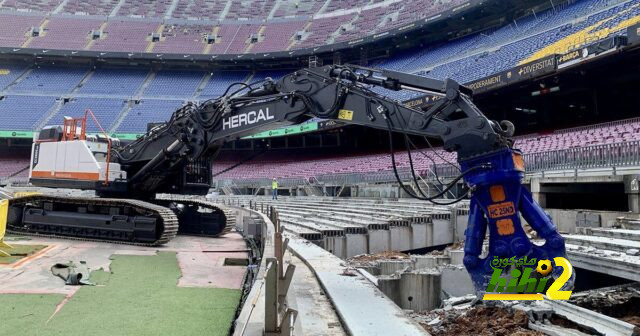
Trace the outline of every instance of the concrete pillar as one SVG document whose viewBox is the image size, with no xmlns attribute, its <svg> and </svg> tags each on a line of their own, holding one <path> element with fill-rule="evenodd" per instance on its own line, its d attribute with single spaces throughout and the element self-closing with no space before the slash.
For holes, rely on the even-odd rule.
<svg viewBox="0 0 640 336">
<path fill-rule="evenodd" d="M 476 293 L 474 285 L 466 269 L 461 266 L 444 266 L 439 268 L 442 275 L 441 286 L 442 284 L 442 291 L 452 296 L 463 296 L 469 294 L 474 294 Z"/>
<path fill-rule="evenodd" d="M 459 250 L 449 250 L 448 253 L 450 257 L 450 264 L 455 265 L 463 265 L 464 252 L 465 251 L 461 249 Z"/>
<path fill-rule="evenodd" d="M 413 265 L 412 259 L 407 259 L 405 260 L 381 260 L 378 262 L 380 270 L 380 275 L 391 275 L 399 271 L 401 271 L 409 267 L 410 269 Z"/>
<path fill-rule="evenodd" d="M 411 249 L 412 238 L 411 237 L 411 226 L 398 226 L 389 228 L 390 236 L 390 249 L 394 251 L 406 251 Z"/>
<path fill-rule="evenodd" d="M 449 263 L 450 257 L 445 255 L 412 255 L 411 257 L 413 261 L 414 265 L 414 269 L 418 270 L 425 269 L 431 269 Z"/>
<path fill-rule="evenodd" d="M 441 273 L 436 271 L 415 271 L 404 273 L 400 276 L 399 295 L 400 307 L 404 309 L 410 309 L 416 311 L 426 311 L 435 309 L 439 307 L 441 303 Z"/>
<path fill-rule="evenodd" d="M 623 178 L 624 185 L 628 200 L 628 207 L 630 212 L 636 213 L 640 213 L 640 175 L 625 175 Z"/>
<path fill-rule="evenodd" d="M 412 240 L 411 249 L 420 249 L 429 246 L 427 243 L 427 225 L 429 224 L 423 223 L 411 223 Z"/>
<path fill-rule="evenodd" d="M 345 237 L 324 237 L 324 243 L 325 249 L 341 259 L 346 259 L 345 242 Z"/>
<path fill-rule="evenodd" d="M 390 299 L 400 307 L 400 276 L 378 276 L 378 288 Z"/>
<path fill-rule="evenodd" d="M 367 253 L 367 236 L 364 234 L 345 234 L 345 257 L 348 258 L 358 255 Z"/>
<path fill-rule="evenodd" d="M 389 230 L 369 230 L 367 234 L 368 238 L 368 253 L 372 254 L 381 252 L 390 250 L 389 242 L 390 240 L 390 234 Z"/>
<path fill-rule="evenodd" d="M 540 179 L 536 178 L 532 178 L 530 182 L 530 184 L 531 192 L 533 200 L 537 202 L 542 208 L 546 208 L 546 195 L 542 190 L 541 186 Z"/>
</svg>

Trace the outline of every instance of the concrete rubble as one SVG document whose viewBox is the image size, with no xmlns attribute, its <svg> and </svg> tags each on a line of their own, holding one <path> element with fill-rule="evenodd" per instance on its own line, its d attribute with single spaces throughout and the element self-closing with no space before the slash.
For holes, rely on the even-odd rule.
<svg viewBox="0 0 640 336">
<path fill-rule="evenodd" d="M 391 252 L 368 255 L 359 255 L 347 260 L 345 265 L 357 268 L 374 278 L 372 280 L 382 292 L 402 308 L 414 311 L 424 311 L 441 307 L 443 298 L 457 297 L 475 293 L 473 284 L 466 270 L 462 265 L 462 259 L 463 251 L 459 249 L 447 249 L 443 251 L 434 251 L 425 255 L 410 255 L 397 252 Z M 459 247 L 460 243 L 454 246 Z"/>
</svg>

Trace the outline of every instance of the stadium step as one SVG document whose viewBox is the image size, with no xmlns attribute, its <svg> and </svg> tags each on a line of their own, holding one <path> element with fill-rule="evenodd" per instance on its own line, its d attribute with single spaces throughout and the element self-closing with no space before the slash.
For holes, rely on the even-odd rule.
<svg viewBox="0 0 640 336">
<path fill-rule="evenodd" d="M 605 237 L 614 238 L 625 240 L 640 241 L 640 230 L 619 229 L 605 228 L 585 228 L 584 233 L 586 235 L 601 237 Z"/>
<path fill-rule="evenodd" d="M 569 244 L 586 247 L 591 247 L 595 249 L 609 250 L 623 253 L 630 249 L 640 249 L 640 241 L 636 241 L 616 238 L 581 235 L 565 235 L 564 237 L 567 244 Z"/>
<path fill-rule="evenodd" d="M 640 230 L 640 220 L 625 220 L 623 223 L 623 227 L 627 229 L 634 230 Z"/>
</svg>

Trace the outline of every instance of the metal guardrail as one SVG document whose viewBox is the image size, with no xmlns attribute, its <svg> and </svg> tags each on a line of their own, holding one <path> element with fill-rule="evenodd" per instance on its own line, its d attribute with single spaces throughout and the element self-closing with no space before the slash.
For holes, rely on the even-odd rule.
<svg viewBox="0 0 640 336">
<path fill-rule="evenodd" d="M 543 171 L 603 168 L 617 167 L 640 166 L 640 140 L 617 143 L 565 149 L 553 151 L 527 154 L 523 154 L 527 173 L 535 173 Z M 362 173 L 343 173 L 320 175 L 314 178 L 321 183 L 348 184 L 396 182 L 394 171 L 385 171 Z M 431 167 L 431 172 L 436 172 L 438 177 L 446 179 L 458 176 L 460 172 L 458 167 L 447 164 L 439 164 Z M 258 187 L 270 184 L 270 179 L 257 179 L 233 180 L 236 186 Z M 282 178 L 278 180 L 281 187 L 291 187 L 304 185 L 306 180 L 302 178 Z M 411 181 L 412 177 L 407 167 L 398 168 L 398 174 L 403 181 Z M 426 174 L 427 171 L 416 172 L 428 180 L 435 180 L 435 174 Z"/>
<path fill-rule="evenodd" d="M 528 172 L 536 172 L 550 170 L 579 169 L 601 168 L 621 166 L 636 166 L 640 165 L 640 141 L 634 141 L 630 142 L 626 142 L 577 148 L 571 148 L 562 150 L 524 155 L 525 164 Z"/>
</svg>

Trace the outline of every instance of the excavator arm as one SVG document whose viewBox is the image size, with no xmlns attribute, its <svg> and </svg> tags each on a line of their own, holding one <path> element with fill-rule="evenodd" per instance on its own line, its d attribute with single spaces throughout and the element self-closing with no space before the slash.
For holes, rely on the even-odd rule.
<svg viewBox="0 0 640 336">
<path fill-rule="evenodd" d="M 121 149 L 115 149 L 113 157 L 126 168 L 129 178 L 129 191 L 150 193 L 162 191 L 171 192 L 182 190 L 185 186 L 175 186 L 168 188 L 161 183 L 170 183 L 177 179 L 168 179 L 168 174 L 181 170 L 184 165 L 213 157 L 224 142 L 262 131 L 303 122 L 314 117 L 339 120 L 344 123 L 442 139 L 445 149 L 457 152 L 460 158 L 468 158 L 511 147 L 510 133 L 514 129 L 509 123 L 504 131 L 496 122 L 488 120 L 469 99 L 470 90 L 451 80 L 440 81 L 414 75 L 349 66 L 334 66 L 304 69 L 288 74 L 277 82 L 267 81 L 257 88 L 251 87 L 236 95 L 227 95 L 199 105 L 189 104 L 175 112 L 169 122 L 153 129 L 135 142 Z M 443 97 L 427 112 L 410 108 L 394 100 L 371 91 L 372 86 L 382 87 L 391 90 L 411 90 L 435 94 Z"/>
<path fill-rule="evenodd" d="M 520 151 L 512 148 L 513 125 L 508 122 L 499 123 L 487 119 L 471 100 L 471 90 L 449 79 L 442 81 L 404 73 L 353 66 L 331 65 L 292 72 L 276 82 L 269 79 L 259 86 L 242 84 L 239 91 L 198 105 L 186 105 L 175 113 L 169 122 L 153 129 L 137 141 L 114 151 L 116 161 L 128 169 L 128 190 L 133 193 L 190 192 L 209 189 L 211 175 L 210 162 L 224 142 L 278 127 L 301 123 L 315 117 L 396 132 L 437 138 L 441 139 L 446 150 L 457 152 L 462 176 L 469 188 L 470 202 L 469 224 L 466 231 L 464 264 L 479 292 L 486 289 L 494 269 L 491 264 L 494 258 L 528 257 L 540 260 L 566 256 L 564 240 L 558 233 L 550 218 L 533 199 L 530 192 L 520 184 L 524 174 L 524 165 Z M 372 91 L 373 87 L 395 90 L 409 90 L 427 93 L 441 97 L 428 111 L 422 111 L 407 107 L 392 99 Z M 544 245 L 533 244 L 522 229 L 521 216 L 545 241 Z M 489 251 L 486 257 L 481 257 L 487 229 L 489 230 Z M 553 273 L 557 278 L 562 272 L 562 267 L 555 267 Z M 411 196 L 427 200 L 434 200 L 423 194 Z"/>
</svg>

